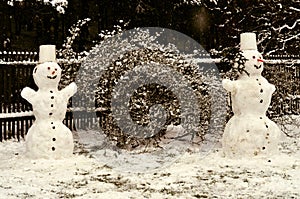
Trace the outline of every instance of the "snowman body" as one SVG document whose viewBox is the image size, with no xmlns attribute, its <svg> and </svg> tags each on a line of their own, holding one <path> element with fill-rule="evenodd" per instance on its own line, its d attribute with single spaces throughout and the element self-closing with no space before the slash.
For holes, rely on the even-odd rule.
<svg viewBox="0 0 300 199">
<path fill-rule="evenodd" d="M 233 157 L 255 156 L 260 155 L 269 156 L 278 153 L 278 145 L 281 134 L 281 132 L 277 125 L 266 116 L 266 112 L 270 104 L 272 95 L 275 90 L 275 86 L 271 84 L 263 77 L 261 75 L 263 68 L 262 57 L 260 53 L 255 50 L 244 50 L 243 55 L 247 60 L 245 64 L 245 69 L 249 74 L 241 74 L 236 81 L 226 80 L 228 79 L 223 80 L 223 87 L 230 93 L 232 101 L 232 108 L 234 115 L 227 123 L 224 132 L 222 140 L 223 151 L 226 156 Z"/>
<path fill-rule="evenodd" d="M 29 158 L 53 158 L 57 159 L 72 156 L 74 146 L 72 133 L 62 122 L 65 116 L 69 98 L 76 92 L 76 87 L 75 83 L 72 83 L 63 89 L 58 91 L 58 85 L 61 74 L 61 69 L 57 63 L 53 62 L 47 62 L 37 66 L 34 70 L 33 74 L 34 80 L 38 87 L 38 91 L 35 91 L 27 87 L 21 92 L 21 96 L 31 103 L 33 108 L 33 112 L 36 120 L 29 130 L 26 136 L 26 153 Z"/>
</svg>

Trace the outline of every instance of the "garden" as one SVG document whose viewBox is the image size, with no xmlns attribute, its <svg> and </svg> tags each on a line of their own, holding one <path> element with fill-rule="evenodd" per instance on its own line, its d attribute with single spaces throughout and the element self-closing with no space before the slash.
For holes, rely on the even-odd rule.
<svg viewBox="0 0 300 199">
<path fill-rule="evenodd" d="M 20 1 L 2 1 L 0 6 L 6 10 L 0 13 L 3 17 L 0 59 L 0 94 L 1 104 L 0 115 L 1 165 L 0 196 L 4 198 L 230 198 L 300 198 L 300 109 L 299 6 L 297 1 L 274 1 L 256 0 L 254 4 L 248 1 L 222 0 L 163 1 L 131 0 L 119 2 L 97 1 L 86 2 L 66 0 L 35 1 L 24 0 Z"/>
</svg>

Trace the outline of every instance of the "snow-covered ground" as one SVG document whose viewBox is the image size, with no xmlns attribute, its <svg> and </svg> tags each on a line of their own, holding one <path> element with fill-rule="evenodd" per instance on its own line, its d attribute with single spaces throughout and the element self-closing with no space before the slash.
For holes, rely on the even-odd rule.
<svg viewBox="0 0 300 199">
<path fill-rule="evenodd" d="M 0 171 L 0 198 L 97 198 L 153 198 L 157 199 L 162 198 L 267 198 L 300 198 L 300 128 L 294 126 L 290 127 L 293 131 L 292 137 L 286 137 L 281 144 L 281 154 L 271 158 L 229 159 L 222 156 L 217 144 L 210 153 L 204 154 L 191 149 L 179 154 L 171 163 L 160 169 L 140 171 L 136 170 L 130 158 L 123 159 L 124 169 L 120 166 L 120 162 L 116 162 L 116 165 L 112 164 L 114 160 L 110 162 L 106 160 L 101 161 L 101 153 L 103 146 L 102 138 L 95 131 L 82 131 L 77 133 L 75 155 L 67 159 L 59 160 L 31 160 L 24 158 L 25 142 L 7 141 L 0 144 Z M 81 139 L 83 135 L 90 139 Z M 108 148 L 110 154 L 115 151 Z M 145 154 L 141 158 L 148 158 Z M 131 163 L 133 169 L 129 170 Z M 152 153 L 148 153 L 150 158 Z"/>
</svg>

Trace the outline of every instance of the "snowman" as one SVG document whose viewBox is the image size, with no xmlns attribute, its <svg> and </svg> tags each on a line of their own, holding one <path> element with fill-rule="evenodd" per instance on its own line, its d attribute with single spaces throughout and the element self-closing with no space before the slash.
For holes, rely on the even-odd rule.
<svg viewBox="0 0 300 199">
<path fill-rule="evenodd" d="M 222 140 L 223 151 L 225 156 L 234 157 L 269 156 L 278 153 L 278 145 L 281 134 L 281 132 L 277 125 L 266 116 L 266 112 L 270 104 L 272 95 L 275 90 L 275 86 L 269 83 L 261 74 L 263 70 L 263 59 L 261 54 L 257 51 L 256 38 L 255 33 L 243 33 L 240 38 L 241 40 L 240 47 L 243 55 L 247 60 L 245 64 L 245 70 L 248 72 L 240 74 L 237 80 L 233 81 L 226 79 L 222 82 L 224 88 L 231 94 L 232 104 L 232 108 L 234 115 L 228 122 L 225 128 Z"/>
<path fill-rule="evenodd" d="M 58 86 L 61 76 L 61 68 L 56 62 L 55 49 L 55 45 L 40 45 L 39 64 L 33 69 L 33 75 L 34 81 L 38 87 L 37 91 L 27 87 L 22 90 L 21 96 L 33 105 L 33 112 L 36 120 L 30 128 L 26 136 L 26 155 L 30 158 L 52 158 L 57 159 L 72 156 L 74 146 L 72 133 L 62 122 L 65 116 L 66 111 L 69 98 L 76 93 L 77 87 L 75 83 L 72 83 L 63 89 L 58 91 Z"/>
</svg>

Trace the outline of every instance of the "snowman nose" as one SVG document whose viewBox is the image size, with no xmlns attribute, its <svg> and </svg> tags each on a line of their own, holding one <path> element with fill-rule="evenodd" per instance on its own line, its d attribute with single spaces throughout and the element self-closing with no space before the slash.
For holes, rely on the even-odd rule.
<svg viewBox="0 0 300 199">
<path fill-rule="evenodd" d="M 259 62 L 264 62 L 264 60 L 259 58 L 259 59 L 256 60 Z"/>
<path fill-rule="evenodd" d="M 52 75 L 55 74 L 55 71 L 52 71 Z"/>
</svg>

